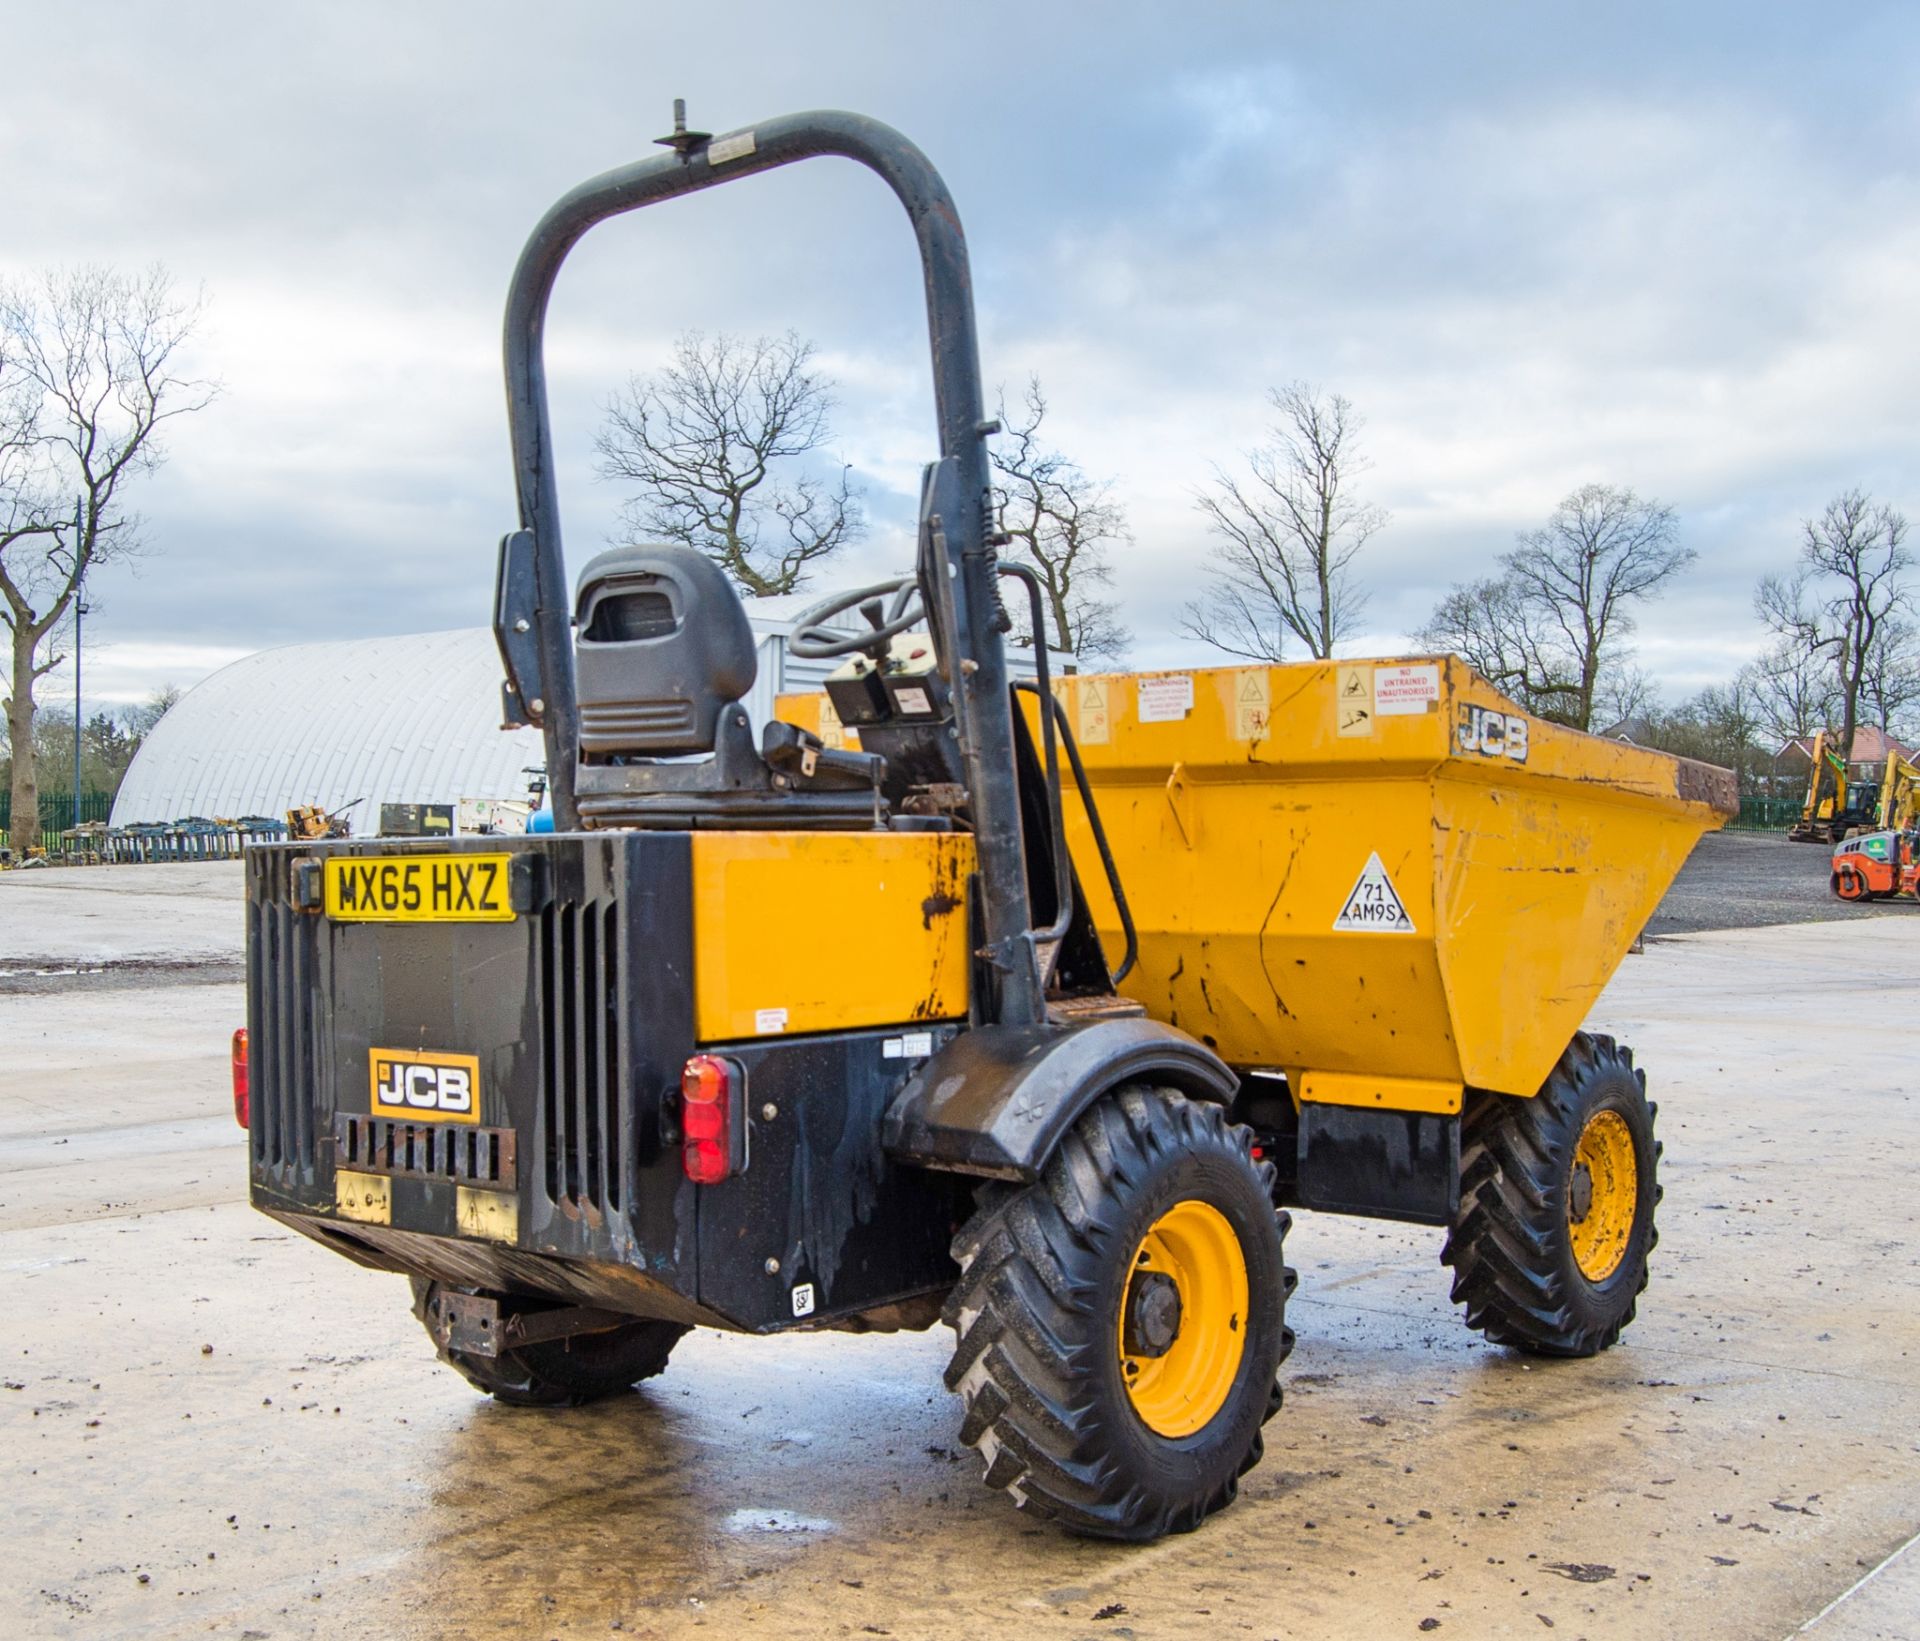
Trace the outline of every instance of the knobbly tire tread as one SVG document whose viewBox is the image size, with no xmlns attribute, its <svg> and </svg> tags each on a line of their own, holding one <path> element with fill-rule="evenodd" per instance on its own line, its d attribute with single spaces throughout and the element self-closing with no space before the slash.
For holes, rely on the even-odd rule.
<svg viewBox="0 0 1920 1641">
<path fill-rule="evenodd" d="M 1663 1148 L 1653 1132 L 1657 1106 L 1645 1100 L 1645 1074 L 1635 1069 L 1631 1051 L 1607 1035 L 1577 1034 L 1533 1099 L 1471 1094 L 1462 1121 L 1460 1203 L 1440 1258 L 1455 1271 L 1450 1299 L 1466 1308 L 1465 1322 L 1496 1344 L 1547 1357 L 1588 1357 L 1610 1347 L 1635 1316 L 1637 1298 L 1648 1282 L 1648 1257 L 1658 1240 L 1655 1211 L 1662 1195 L 1656 1169 Z M 1618 1270 L 1603 1284 L 1588 1283 L 1573 1261 L 1566 1217 L 1568 1178 L 1580 1132 L 1592 1112 L 1607 1106 L 1620 1111 L 1634 1137 L 1641 1187 L 1635 1227 Z"/>
<path fill-rule="evenodd" d="M 574 1350 L 566 1340 L 541 1342 L 488 1358 L 436 1346 L 436 1354 L 480 1392 L 510 1406 L 550 1408 L 582 1405 L 621 1393 L 665 1370 L 674 1345 L 690 1330 L 685 1324 L 638 1318 L 632 1326 L 609 1334 L 581 1335 Z M 426 1312 L 435 1283 L 412 1277 L 413 1310 L 432 1336 Z"/>
<path fill-rule="evenodd" d="M 942 1313 L 957 1337 L 944 1382 L 964 1400 L 960 1440 L 981 1454 L 987 1486 L 1010 1491 L 1024 1510 L 1077 1534 L 1141 1541 L 1192 1528 L 1236 1498 L 1239 1480 L 1263 1455 L 1262 1427 L 1282 1406 L 1277 1371 L 1293 1346 L 1283 1310 L 1296 1276 L 1283 1262 L 1288 1216 L 1273 1212 L 1273 1165 L 1251 1158 L 1251 1130 L 1230 1124 L 1219 1106 L 1188 1100 L 1169 1089 L 1132 1085 L 1101 1098 L 1068 1132 L 1036 1185 L 986 1187 L 952 1247 L 963 1272 Z M 1184 1157 L 1203 1157 L 1202 1169 L 1238 1167 L 1274 1235 L 1270 1248 L 1242 1248 L 1249 1267 L 1248 1357 L 1222 1411 L 1197 1434 L 1163 1446 L 1183 1451 L 1170 1468 L 1205 1469 L 1207 1478 L 1182 1494 L 1159 1477 L 1128 1473 L 1128 1452 L 1156 1453 L 1162 1441 L 1139 1422 L 1120 1382 L 1113 1311 L 1102 1313 L 1099 1291 L 1114 1258 L 1130 1263 L 1137 1238 L 1129 1224 L 1177 1172 Z M 1274 1306 L 1270 1329 L 1253 1330 L 1262 1299 Z M 1256 1351 L 1272 1353 L 1271 1369 L 1262 1370 Z"/>
</svg>

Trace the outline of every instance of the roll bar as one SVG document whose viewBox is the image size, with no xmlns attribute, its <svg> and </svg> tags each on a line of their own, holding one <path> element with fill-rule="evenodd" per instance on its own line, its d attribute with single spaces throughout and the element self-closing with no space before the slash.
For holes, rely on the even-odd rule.
<svg viewBox="0 0 1920 1641">
<path fill-rule="evenodd" d="M 942 668 L 954 686 L 978 861 L 987 996 L 976 995 L 975 1014 L 989 1023 L 1030 1024 L 1044 1020 L 1044 1000 L 1031 923 L 1016 780 L 1009 686 L 1003 642 L 1007 619 L 997 591 L 987 438 L 998 426 L 985 419 L 968 256 L 962 225 L 943 179 L 919 149 L 890 126 L 840 110 L 787 115 L 717 137 L 685 128 L 684 103 L 675 102 L 675 133 L 658 141 L 672 151 L 602 173 L 563 195 L 537 224 L 517 263 L 505 313 L 504 356 L 520 532 L 503 542 L 495 626 L 509 680 L 509 711 L 544 730 L 555 822 L 562 831 L 578 828 L 574 775 L 578 750 L 578 714 L 543 346 L 545 317 L 555 279 L 568 253 L 589 229 L 608 218 L 815 156 L 836 155 L 864 165 L 886 182 L 905 209 L 919 245 L 925 288 L 944 493 L 954 499 L 932 522 L 954 618 L 949 633 L 933 622 Z M 531 672 L 538 686 L 515 688 Z"/>
</svg>

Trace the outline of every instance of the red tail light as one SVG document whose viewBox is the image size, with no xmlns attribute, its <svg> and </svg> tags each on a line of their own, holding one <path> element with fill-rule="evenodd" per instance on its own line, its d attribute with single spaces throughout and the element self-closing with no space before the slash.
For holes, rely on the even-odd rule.
<svg viewBox="0 0 1920 1641">
<path fill-rule="evenodd" d="M 249 1127 L 250 1095 L 247 1028 L 240 1028 L 233 1033 L 231 1045 L 231 1069 L 234 1113 L 237 1123 L 244 1129 Z"/>
<path fill-rule="evenodd" d="M 744 1117 L 740 1108 L 744 1092 L 744 1076 L 733 1062 L 717 1056 L 695 1055 L 685 1063 L 681 1079 L 682 1169 L 689 1180 L 699 1184 L 719 1183 L 744 1167 Z"/>
</svg>

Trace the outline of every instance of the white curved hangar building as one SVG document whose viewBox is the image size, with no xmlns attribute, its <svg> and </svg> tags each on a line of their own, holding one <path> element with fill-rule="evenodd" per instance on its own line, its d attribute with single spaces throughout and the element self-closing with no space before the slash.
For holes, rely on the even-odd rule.
<svg viewBox="0 0 1920 1641">
<path fill-rule="evenodd" d="M 358 799 L 348 815 L 356 836 L 377 831 L 382 803 L 454 804 L 463 798 L 525 799 L 528 768 L 546 762 L 542 737 L 536 730 L 500 730 L 502 665 L 490 629 L 478 628 L 415 635 L 305 644 L 263 651 L 230 664 L 188 691 L 153 729 L 134 758 L 113 804 L 111 825 L 167 823 L 186 818 L 279 817 L 294 806 L 317 804 L 334 813 Z M 770 716 L 776 692 L 819 689 L 833 663 L 800 661 L 784 653 L 791 621 L 754 614 L 760 670 L 745 703 L 756 730 Z"/>
<path fill-rule="evenodd" d="M 336 812 L 358 799 L 349 814 L 356 835 L 377 830 L 381 803 L 453 803 L 462 797 L 525 798 L 528 767 L 545 763 L 542 738 L 536 730 L 500 730 L 501 663 L 490 630 L 478 629 L 297 645 L 259 652 L 228 665 L 185 693 L 142 743 L 115 797 L 111 824 L 165 823 L 189 817 L 281 816 L 290 807 L 314 803 Z"/>
</svg>

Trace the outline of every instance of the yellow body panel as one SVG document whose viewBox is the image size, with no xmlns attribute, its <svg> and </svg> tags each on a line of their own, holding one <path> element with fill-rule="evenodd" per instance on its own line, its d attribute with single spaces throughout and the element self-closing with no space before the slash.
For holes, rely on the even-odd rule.
<svg viewBox="0 0 1920 1641">
<path fill-rule="evenodd" d="M 967 1014 L 968 956 L 966 888 L 975 863 L 972 839 L 963 833 L 715 832 L 693 834 L 695 1034 L 701 1043 L 959 1018 Z"/>
<path fill-rule="evenodd" d="M 1307 1099 L 1428 1111 L 1456 1109 L 1462 1085 L 1527 1096 L 1535 1093 L 1702 833 L 1722 825 L 1736 804 L 1730 775 L 1529 718 L 1457 659 L 1344 662 L 1061 679 L 1057 690 L 1080 736 L 1084 758 L 1140 935 L 1140 962 L 1122 990 L 1239 1066 L 1279 1068 Z M 1104 941 L 1117 954 L 1121 936 L 1081 808 L 1068 791 L 1069 838 Z M 1367 880 L 1384 876 L 1405 921 L 1366 924 Z"/>
<path fill-rule="evenodd" d="M 859 733 L 842 722 L 825 692 L 776 695 L 774 706 L 774 718 L 818 735 L 826 746 L 832 749 L 859 750 Z"/>
</svg>

